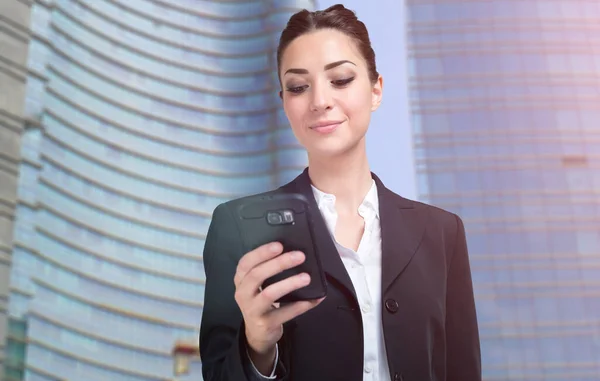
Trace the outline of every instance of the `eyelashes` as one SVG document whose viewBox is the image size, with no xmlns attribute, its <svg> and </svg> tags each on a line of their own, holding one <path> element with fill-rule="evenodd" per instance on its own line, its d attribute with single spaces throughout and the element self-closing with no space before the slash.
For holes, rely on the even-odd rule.
<svg viewBox="0 0 600 381">
<path fill-rule="evenodd" d="M 289 92 L 295 94 L 299 94 L 303 92 L 309 86 L 305 85 L 304 86 L 288 87 L 285 89 Z"/>
<path fill-rule="evenodd" d="M 331 81 L 334 87 L 341 88 L 343 88 L 350 84 L 355 78 L 356 77 L 352 77 L 344 79 Z M 308 85 L 305 85 L 301 86 L 297 86 L 287 87 L 286 90 L 287 91 L 293 94 L 299 94 L 305 91 L 309 86 Z"/>
<path fill-rule="evenodd" d="M 339 80 L 332 81 L 333 85 L 337 87 L 343 87 L 347 85 L 352 82 L 355 78 L 356 77 L 350 77 L 350 78 Z"/>
</svg>

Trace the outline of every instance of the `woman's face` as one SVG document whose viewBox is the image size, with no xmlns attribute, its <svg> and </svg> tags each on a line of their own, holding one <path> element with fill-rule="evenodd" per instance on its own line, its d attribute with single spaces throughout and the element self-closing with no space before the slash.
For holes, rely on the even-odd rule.
<svg viewBox="0 0 600 381">
<path fill-rule="evenodd" d="M 331 29 L 322 29 L 298 37 L 289 44 L 282 57 L 280 71 L 283 106 L 295 136 L 311 155 L 330 157 L 346 153 L 357 147 L 363 140 L 369 125 L 371 112 L 377 109 L 381 101 L 382 91 L 382 77 L 374 85 L 369 80 L 367 64 L 352 39 L 341 32 Z"/>
</svg>

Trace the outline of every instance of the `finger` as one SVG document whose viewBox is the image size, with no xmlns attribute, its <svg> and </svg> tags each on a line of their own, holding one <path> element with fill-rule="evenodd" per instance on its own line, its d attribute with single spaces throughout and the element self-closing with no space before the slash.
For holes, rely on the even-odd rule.
<svg viewBox="0 0 600 381">
<path fill-rule="evenodd" d="M 288 269 L 295 267 L 304 262 L 305 258 L 304 253 L 295 251 L 286 253 L 270 260 L 262 263 L 255 267 L 242 278 L 238 286 L 239 293 L 245 299 L 249 297 L 253 297 L 257 295 L 257 291 L 261 287 L 265 280 Z M 267 305 L 271 304 L 278 299 L 267 299 L 263 298 L 260 308 L 262 310 Z M 265 290 L 263 289 L 259 294 L 263 294 Z M 271 291 L 270 291 L 265 295 L 270 295 Z"/>
<path fill-rule="evenodd" d="M 270 285 L 261 291 L 253 303 L 254 307 L 258 313 L 264 313 L 269 309 L 268 307 L 273 305 L 277 300 L 295 290 L 300 289 L 306 286 L 310 283 L 310 276 L 304 272 L 300 274 L 297 274 Z"/>
<path fill-rule="evenodd" d="M 269 317 L 273 319 L 274 324 L 283 324 L 290 320 L 294 319 L 296 317 L 301 315 L 315 307 L 319 305 L 325 298 L 324 296 L 323 298 L 307 301 L 300 301 L 284 305 L 279 308 L 273 310 L 268 313 Z"/>
<path fill-rule="evenodd" d="M 277 256 L 283 252 L 283 246 L 278 242 L 272 242 L 261 246 L 245 254 L 239 261 L 236 269 L 236 273 L 234 277 L 234 282 L 237 287 L 246 274 L 258 265 Z"/>
</svg>

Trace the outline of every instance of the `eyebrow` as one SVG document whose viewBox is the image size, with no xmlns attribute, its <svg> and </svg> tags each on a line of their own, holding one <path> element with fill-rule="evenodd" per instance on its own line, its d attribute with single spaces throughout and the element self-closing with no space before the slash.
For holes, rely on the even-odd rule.
<svg viewBox="0 0 600 381">
<path fill-rule="evenodd" d="M 324 66 L 324 70 L 329 70 L 341 65 L 345 63 L 349 63 L 355 66 L 357 65 L 348 60 L 341 60 L 331 63 L 330 63 Z M 307 69 L 296 68 L 292 68 L 287 70 L 284 74 L 285 75 L 289 73 L 298 74 L 307 74 L 309 73 Z"/>
</svg>

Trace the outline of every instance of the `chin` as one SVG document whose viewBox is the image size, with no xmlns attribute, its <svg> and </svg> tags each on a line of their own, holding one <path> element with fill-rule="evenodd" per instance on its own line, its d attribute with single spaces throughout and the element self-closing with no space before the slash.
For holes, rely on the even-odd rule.
<svg viewBox="0 0 600 381">
<path fill-rule="evenodd" d="M 331 158 L 340 157 L 345 155 L 355 150 L 359 146 L 359 142 L 325 141 L 318 142 L 312 142 L 312 144 L 305 146 L 309 155 L 314 157 L 327 158 Z"/>
</svg>

